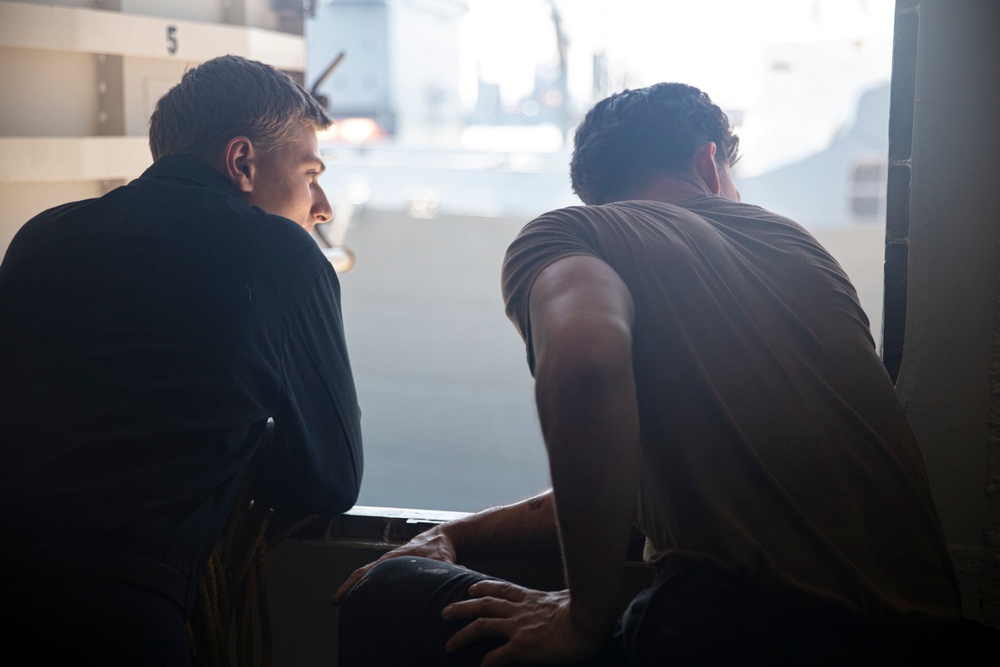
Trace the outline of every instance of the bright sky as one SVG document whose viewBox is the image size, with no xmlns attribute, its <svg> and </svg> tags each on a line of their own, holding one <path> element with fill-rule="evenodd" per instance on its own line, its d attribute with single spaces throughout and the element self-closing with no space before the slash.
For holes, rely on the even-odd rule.
<svg viewBox="0 0 1000 667">
<path fill-rule="evenodd" d="M 703 88 L 723 109 L 744 111 L 745 126 L 739 129 L 746 152 L 744 169 L 751 172 L 786 162 L 823 147 L 839 128 L 850 121 L 859 92 L 889 79 L 894 0 L 556 0 L 569 42 L 569 90 L 583 109 L 591 105 L 592 54 L 603 52 L 608 57 L 613 88 L 637 87 L 665 80 L 682 81 Z M 468 0 L 469 9 L 461 24 L 463 101 L 470 106 L 475 102 L 477 69 L 485 80 L 500 84 L 504 102 L 513 103 L 532 90 L 536 65 L 557 63 L 556 43 L 549 2 L 545 0 Z"/>
</svg>

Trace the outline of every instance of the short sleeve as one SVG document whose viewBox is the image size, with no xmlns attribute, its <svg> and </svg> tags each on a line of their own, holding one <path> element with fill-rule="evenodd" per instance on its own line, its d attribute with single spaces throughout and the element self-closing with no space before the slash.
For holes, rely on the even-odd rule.
<svg viewBox="0 0 1000 667">
<path fill-rule="evenodd" d="M 546 213 L 526 225 L 509 247 L 504 259 L 502 271 L 502 291 L 507 316 L 518 330 L 526 344 L 529 368 L 534 372 L 534 364 L 529 313 L 529 296 L 534 280 L 549 265 L 563 258 L 576 255 L 598 256 L 593 233 L 593 219 L 596 212 L 592 207 L 571 207 Z"/>
</svg>

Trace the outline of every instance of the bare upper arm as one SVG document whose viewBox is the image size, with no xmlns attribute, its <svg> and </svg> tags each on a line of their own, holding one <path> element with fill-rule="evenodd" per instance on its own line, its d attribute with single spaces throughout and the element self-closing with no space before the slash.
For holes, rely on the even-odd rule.
<svg viewBox="0 0 1000 667">
<path fill-rule="evenodd" d="M 592 256 L 578 255 L 561 259 L 546 267 L 533 282 L 529 296 L 529 310 L 531 325 L 533 350 L 537 365 L 552 359 L 555 352 L 560 363 L 598 363 L 609 360 L 608 356 L 631 350 L 631 332 L 634 321 L 634 302 L 630 291 L 619 275 L 606 263 Z"/>
</svg>

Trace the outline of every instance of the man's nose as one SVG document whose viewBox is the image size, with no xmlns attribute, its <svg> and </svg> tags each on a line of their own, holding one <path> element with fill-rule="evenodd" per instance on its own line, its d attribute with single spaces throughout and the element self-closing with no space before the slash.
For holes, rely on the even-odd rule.
<svg viewBox="0 0 1000 667">
<path fill-rule="evenodd" d="M 332 219 L 333 213 L 332 208 L 324 191 L 319 185 L 315 185 L 316 191 L 311 212 L 313 218 L 316 223 L 323 223 L 328 222 Z"/>
</svg>

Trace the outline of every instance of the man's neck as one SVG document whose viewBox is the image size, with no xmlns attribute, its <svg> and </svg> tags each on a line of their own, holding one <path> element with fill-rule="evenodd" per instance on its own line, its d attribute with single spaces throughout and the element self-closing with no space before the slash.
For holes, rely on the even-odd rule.
<svg viewBox="0 0 1000 667">
<path fill-rule="evenodd" d="M 630 193 L 629 199 L 657 201 L 672 204 L 706 194 L 714 194 L 704 181 L 695 175 L 676 172 L 669 172 L 651 181 L 645 186 Z"/>
</svg>

